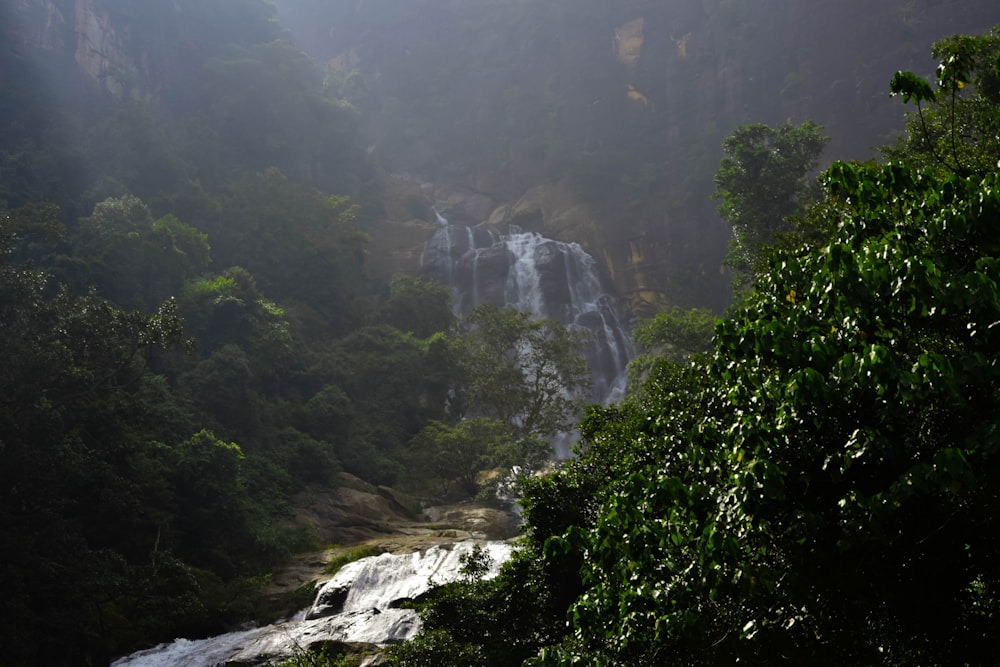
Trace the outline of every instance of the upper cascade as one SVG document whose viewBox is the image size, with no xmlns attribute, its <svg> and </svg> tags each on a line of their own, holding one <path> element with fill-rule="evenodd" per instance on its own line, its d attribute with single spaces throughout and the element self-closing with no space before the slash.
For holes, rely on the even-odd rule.
<svg viewBox="0 0 1000 667">
<path fill-rule="evenodd" d="M 555 321 L 590 333 L 584 354 L 592 374 L 594 402 L 605 404 L 619 400 L 624 392 L 626 379 L 625 368 L 631 356 L 629 335 L 619 316 L 615 299 L 603 288 L 595 261 L 579 244 L 556 241 L 511 225 L 507 234 L 499 235 L 483 229 L 451 224 L 438 212 L 440 227 L 426 245 L 421 264 L 427 274 L 451 286 L 456 293 L 455 310 L 460 315 L 468 314 L 477 304 L 490 303 L 532 313 L 536 317 Z"/>
</svg>

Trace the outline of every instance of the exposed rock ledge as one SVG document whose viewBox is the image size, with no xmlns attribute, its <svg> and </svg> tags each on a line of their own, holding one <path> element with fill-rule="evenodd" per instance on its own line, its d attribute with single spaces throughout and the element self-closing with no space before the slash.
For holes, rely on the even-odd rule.
<svg viewBox="0 0 1000 667">
<path fill-rule="evenodd" d="M 372 485 L 344 472 L 338 479 L 339 488 L 305 491 L 294 500 L 298 509 L 293 520 L 296 525 L 306 526 L 315 531 L 322 542 L 331 546 L 324 550 L 298 555 L 284 569 L 273 576 L 269 594 L 279 594 L 294 590 L 311 582 L 324 582 L 330 578 L 323 570 L 334 557 L 360 547 L 392 553 L 406 553 L 425 549 L 431 546 L 470 540 L 506 540 L 517 535 L 518 518 L 514 513 L 472 502 L 449 505 L 423 507 L 417 499 L 389 488 Z"/>
</svg>

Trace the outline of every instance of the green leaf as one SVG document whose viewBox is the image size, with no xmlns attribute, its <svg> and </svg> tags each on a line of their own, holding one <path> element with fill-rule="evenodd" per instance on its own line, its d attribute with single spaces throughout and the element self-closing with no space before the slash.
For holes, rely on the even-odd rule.
<svg viewBox="0 0 1000 667">
<path fill-rule="evenodd" d="M 932 101 L 936 98 L 930 85 L 924 80 L 911 72 L 905 71 L 897 71 L 891 80 L 890 85 L 890 93 L 894 96 L 903 95 L 903 103 L 908 103 L 914 98 L 917 104 L 926 101 Z"/>
</svg>

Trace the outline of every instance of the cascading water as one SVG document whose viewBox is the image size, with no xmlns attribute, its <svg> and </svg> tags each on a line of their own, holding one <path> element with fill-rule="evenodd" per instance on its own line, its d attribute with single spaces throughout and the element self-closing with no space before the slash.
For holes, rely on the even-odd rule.
<svg viewBox="0 0 1000 667">
<path fill-rule="evenodd" d="M 482 229 L 450 224 L 440 213 L 436 213 L 440 227 L 426 244 L 422 264 L 427 274 L 452 287 L 456 295 L 455 308 L 459 315 L 468 314 L 477 304 L 488 303 L 511 307 L 590 332 L 584 353 L 592 373 L 593 401 L 604 404 L 620 400 L 625 388 L 625 369 L 631 355 L 629 336 L 617 312 L 614 299 L 602 288 L 595 260 L 576 243 L 559 242 L 512 226 L 507 234 L 498 235 Z"/>
<path fill-rule="evenodd" d="M 457 312 L 467 314 L 477 304 L 486 302 L 513 307 L 590 332 L 585 353 L 593 378 L 593 400 L 605 404 L 619 399 L 625 388 L 625 368 L 630 356 L 629 337 L 617 314 L 614 299 L 602 288 L 594 259 L 575 243 L 562 243 L 513 227 L 503 236 L 476 228 L 451 224 L 440 214 L 436 214 L 440 227 L 426 246 L 423 261 L 426 272 L 455 289 Z M 200 640 L 181 639 L 119 659 L 111 667 L 214 667 L 219 664 L 248 665 L 264 664 L 263 654 L 277 661 L 320 640 L 330 640 L 384 644 L 412 637 L 419 627 L 414 611 L 398 608 L 400 601 L 415 598 L 435 585 L 460 578 L 460 556 L 471 551 L 471 542 L 447 547 L 434 547 L 422 553 L 398 556 L 383 555 L 349 564 L 321 589 L 312 608 L 290 621 Z M 485 545 L 494 563 L 493 575 L 512 552 L 509 544 L 492 542 Z"/>
<path fill-rule="evenodd" d="M 347 564 L 328 582 L 319 589 L 313 607 L 293 619 L 261 628 L 254 628 L 201 640 L 181 639 L 119 659 L 110 667 L 214 667 L 218 665 L 254 665 L 280 661 L 318 641 L 362 642 L 380 645 L 406 640 L 414 635 L 420 626 L 414 610 L 399 608 L 402 602 L 417 598 L 434 586 L 458 580 L 462 575 L 462 558 L 472 552 L 475 542 L 463 542 L 452 545 L 432 547 L 424 551 L 407 554 L 384 554 Z M 479 543 L 492 564 L 485 576 L 489 578 L 496 575 L 501 564 L 511 557 L 512 545 L 502 542 Z"/>
</svg>

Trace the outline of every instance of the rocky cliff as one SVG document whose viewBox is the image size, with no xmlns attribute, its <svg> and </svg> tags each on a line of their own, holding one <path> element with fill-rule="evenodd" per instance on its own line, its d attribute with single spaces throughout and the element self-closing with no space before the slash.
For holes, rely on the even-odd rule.
<svg viewBox="0 0 1000 667">
<path fill-rule="evenodd" d="M 147 92 L 150 76 L 147 59 L 136 56 L 131 46 L 131 32 L 128 25 L 112 12 L 111 4 L 97 0 L 18 0 L 7 9 L 5 39 L 13 50 L 26 53 L 41 54 L 68 73 L 93 86 L 118 96 L 125 94 L 139 96 Z"/>
<path fill-rule="evenodd" d="M 9 50 L 4 56 L 41 66 L 58 81 L 119 97 L 156 100 L 165 89 L 172 88 L 176 99 L 178 89 L 197 89 L 195 78 L 202 74 L 202 65 L 207 58 L 220 53 L 229 45 L 268 42 L 284 34 L 272 19 L 274 7 L 265 0 L 242 0 L 214 5 L 197 0 L 177 0 L 149 3 L 126 0 L 12 0 L 0 8 L 0 34 Z"/>
<path fill-rule="evenodd" d="M 646 315 L 674 304 L 725 307 L 729 280 L 720 266 L 729 233 L 714 213 L 712 176 L 721 156 L 720 142 L 738 123 L 816 120 L 833 137 L 825 159 L 868 158 L 872 147 L 891 141 L 901 127 L 903 108 L 886 94 L 888 80 L 897 68 L 930 73 L 929 44 L 948 33 L 982 31 L 1000 22 L 1000 6 L 989 0 L 763 0 L 751 3 L 738 0 L 552 0 L 545 2 L 454 0 L 391 0 L 375 3 L 352 0 L 247 0 L 206 11 L 201 2 L 183 0 L 140 7 L 127 0 L 12 0 L 1 9 L 3 38 L 12 53 L 44 53 L 53 66 L 75 71 L 89 86 L 120 96 L 155 98 L 160 90 L 190 91 L 206 57 L 238 38 L 265 41 L 283 34 L 275 25 L 250 37 L 239 30 L 242 15 L 278 13 L 300 45 L 328 66 L 327 84 L 366 118 L 370 153 L 399 178 L 390 179 L 385 215 L 370 229 L 376 239 L 376 269 L 385 274 L 412 267 L 433 227 L 423 204 L 448 206 L 467 215 L 466 224 L 516 224 L 562 241 L 577 241 L 602 262 L 606 275 L 634 313 Z"/>
<path fill-rule="evenodd" d="M 419 194 L 442 204 L 462 197 L 475 222 L 520 218 L 554 239 L 580 242 L 605 264 L 608 276 L 636 313 L 647 314 L 673 304 L 724 307 L 729 280 L 720 267 L 729 233 L 714 213 L 712 176 L 721 156 L 720 141 L 739 123 L 815 120 L 833 137 L 825 159 L 868 159 L 871 147 L 889 142 L 902 125 L 903 108 L 887 94 L 888 81 L 897 68 L 931 72 L 930 43 L 948 33 L 981 31 L 1000 21 L 1000 7 L 985 0 L 889 0 L 875 4 L 858 0 L 776 0 L 584 1 L 555 0 L 547 3 L 398 0 L 382 3 L 280 0 L 279 12 L 306 48 L 329 65 L 370 119 L 371 144 L 390 168 L 426 182 Z M 411 216 L 389 214 L 382 232 L 389 256 L 413 259 L 420 241 Z"/>
</svg>

